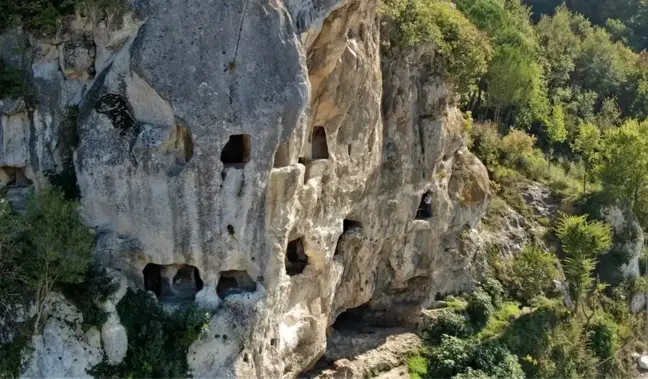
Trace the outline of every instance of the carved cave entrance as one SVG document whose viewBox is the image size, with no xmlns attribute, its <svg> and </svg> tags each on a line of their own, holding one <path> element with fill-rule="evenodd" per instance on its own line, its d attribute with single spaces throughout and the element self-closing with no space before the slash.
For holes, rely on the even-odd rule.
<svg viewBox="0 0 648 379">
<path fill-rule="evenodd" d="M 433 217 L 432 208 L 432 194 L 429 190 L 428 192 L 424 193 L 421 199 L 421 201 L 417 209 L 416 219 L 420 220 L 432 218 Z"/>
<path fill-rule="evenodd" d="M 305 253 L 302 239 L 300 238 L 289 242 L 287 247 L 285 260 L 285 264 L 286 274 L 290 276 L 300 275 L 304 270 L 308 263 L 308 257 Z"/>
<path fill-rule="evenodd" d="M 232 270 L 228 271 L 220 272 L 220 278 L 217 287 L 217 293 L 220 298 L 223 299 L 230 295 L 239 294 L 247 292 L 256 292 L 256 282 L 250 277 L 246 271 Z"/>
<path fill-rule="evenodd" d="M 322 126 L 318 126 L 314 128 L 312 135 L 312 146 L 311 157 L 313 160 L 324 159 L 328 159 L 329 155 L 326 134 L 325 130 Z"/>
<path fill-rule="evenodd" d="M 169 303 L 173 303 L 193 301 L 197 292 L 203 288 L 203 283 L 200 277 L 199 271 L 196 267 L 189 265 L 172 265 L 166 266 L 149 263 L 143 270 L 144 278 L 145 290 L 154 292 L 160 301 Z"/>
<path fill-rule="evenodd" d="M 251 139 L 249 135 L 245 134 L 239 135 L 231 135 L 221 154 L 221 160 L 225 167 L 243 168 L 250 158 L 251 148 Z"/>
</svg>

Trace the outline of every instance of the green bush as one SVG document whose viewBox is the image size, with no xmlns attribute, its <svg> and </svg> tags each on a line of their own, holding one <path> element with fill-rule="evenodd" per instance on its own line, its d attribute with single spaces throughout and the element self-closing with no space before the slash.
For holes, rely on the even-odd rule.
<svg viewBox="0 0 648 379">
<path fill-rule="evenodd" d="M 502 304 L 504 297 L 505 292 L 501 282 L 494 278 L 488 278 L 480 283 L 480 285 L 492 299 L 492 303 L 495 308 L 499 308 Z"/>
<path fill-rule="evenodd" d="M 478 330 L 482 329 L 487 323 L 489 318 L 495 311 L 490 295 L 481 287 L 477 287 L 470 296 L 468 300 L 468 304 L 466 311 L 470 318 L 471 324 Z"/>
<path fill-rule="evenodd" d="M 128 349 L 126 357 L 120 365 L 112 366 L 105 362 L 95 367 L 91 374 L 96 377 L 103 378 L 173 378 L 188 377 L 188 367 L 186 359 L 188 348 L 200 335 L 206 328 L 211 315 L 200 309 L 194 304 L 185 309 L 171 313 L 167 313 L 150 294 L 142 291 L 136 293 L 129 290 L 116 307 L 122 324 L 126 328 L 128 337 Z"/>
<path fill-rule="evenodd" d="M 472 138 L 473 148 L 472 150 L 491 172 L 498 166 L 502 155 L 501 147 L 502 145 L 502 138 L 495 123 L 481 123 L 473 126 Z"/>
<path fill-rule="evenodd" d="M 605 360 L 613 356 L 617 351 L 619 347 L 618 332 L 618 327 L 614 320 L 602 316 L 594 319 L 588 329 L 588 333 L 591 349 L 598 358 Z"/>
<path fill-rule="evenodd" d="M 522 161 L 527 156 L 531 154 L 536 142 L 536 138 L 520 130 L 513 130 L 502 138 L 502 142 L 501 149 L 504 153 L 506 157 L 506 161 L 512 164 L 515 164 Z"/>
<path fill-rule="evenodd" d="M 472 331 L 464 315 L 450 310 L 442 310 L 436 320 L 435 324 L 424 332 L 424 339 L 430 344 L 438 344 L 441 340 L 443 335 L 454 336 L 464 338 L 469 336 Z"/>
<path fill-rule="evenodd" d="M 473 83 L 486 72 L 488 63 L 492 54 L 489 42 L 485 35 L 481 32 L 459 11 L 453 8 L 449 2 L 433 0 L 384 0 L 382 11 L 393 20 L 395 30 L 391 37 L 392 44 L 405 47 L 412 47 L 424 44 L 434 44 L 439 60 L 435 65 L 444 70 L 460 92 L 466 92 Z"/>
<path fill-rule="evenodd" d="M 99 308 L 95 303 L 106 301 L 110 295 L 118 289 L 119 283 L 114 282 L 105 270 L 96 265 L 91 265 L 83 282 L 78 284 L 68 284 L 61 287 L 62 293 L 81 311 L 84 321 L 84 326 L 100 326 L 107 321 L 108 314 Z"/>
<path fill-rule="evenodd" d="M 496 341 L 490 341 L 486 343 L 478 344 L 473 340 L 460 339 L 452 336 L 443 336 L 440 345 L 431 347 L 424 356 L 427 360 L 427 366 L 420 359 L 415 362 L 420 377 L 435 378 L 474 378 L 483 373 L 487 377 L 500 378 L 523 379 L 524 375 L 516 356 L 511 353 L 505 346 Z"/>
<path fill-rule="evenodd" d="M 450 378 L 462 372 L 468 367 L 473 350 L 471 341 L 461 339 L 456 337 L 448 336 L 443 336 L 441 344 L 435 347 L 431 348 L 426 357 L 429 361 L 428 372 L 428 378 Z"/>
<path fill-rule="evenodd" d="M 548 294 L 554 287 L 553 281 L 559 278 L 558 259 L 555 255 L 537 246 L 527 245 L 522 252 L 516 255 L 513 260 L 507 267 L 507 276 L 510 280 L 509 285 L 516 297 L 522 301 L 527 302 L 531 301 L 535 297 Z"/>
</svg>

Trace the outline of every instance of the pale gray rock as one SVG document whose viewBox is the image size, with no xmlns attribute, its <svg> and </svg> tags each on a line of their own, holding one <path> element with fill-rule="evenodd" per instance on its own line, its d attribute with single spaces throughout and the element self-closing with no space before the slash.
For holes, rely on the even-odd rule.
<svg viewBox="0 0 648 379">
<path fill-rule="evenodd" d="M 112 364 L 117 364 L 122 362 L 126 355 L 128 348 L 128 341 L 126 329 L 120 323 L 119 317 L 116 313 L 112 313 L 102 327 L 101 331 L 101 335 L 103 343 L 103 348 L 107 357 Z"/>
<path fill-rule="evenodd" d="M 96 337 L 91 334 L 85 334 L 81 328 L 83 317 L 74 306 L 58 294 L 53 294 L 53 298 L 46 311 L 47 317 L 44 321 L 44 325 L 41 333 L 33 337 L 31 345 L 24 360 L 24 368 L 21 374 L 22 378 L 90 378 L 87 371 L 102 360 L 103 354 L 101 347 L 96 345 Z"/>
</svg>

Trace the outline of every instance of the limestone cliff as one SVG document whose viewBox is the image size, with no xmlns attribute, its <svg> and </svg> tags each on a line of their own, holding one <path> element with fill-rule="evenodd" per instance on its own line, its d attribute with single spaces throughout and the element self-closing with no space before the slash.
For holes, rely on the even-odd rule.
<svg viewBox="0 0 648 379">
<path fill-rule="evenodd" d="M 406 50 L 381 45 L 377 0 L 235 0 L 195 2 L 176 0 L 149 0 L 133 3 L 135 11 L 122 19 L 97 21 L 79 16 L 54 39 L 40 40 L 18 32 L 6 32 L 1 38 L 4 61 L 15 55 L 10 46 L 24 46 L 23 64 L 30 69 L 37 101 L 1 100 L 2 149 L 0 159 L 10 192 L 21 192 L 28 184 L 40 189 L 73 168 L 78 182 L 84 219 L 99 232 L 96 254 L 105 265 L 122 272 L 131 287 L 154 291 L 163 301 L 194 294 L 197 302 L 215 312 L 207 332 L 192 346 L 188 358 L 194 377 L 294 377 L 313 365 L 325 351 L 328 328 L 345 310 L 387 324 L 410 322 L 436 295 L 467 290 L 472 286 L 474 253 L 462 249 L 462 236 L 477 225 L 489 202 L 488 176 L 481 162 L 466 149 L 463 138 L 463 119 L 450 88 L 437 72 L 433 45 Z M 67 138 L 71 109 L 77 109 L 75 139 Z M 46 369 L 35 375 L 61 375 Z"/>
</svg>

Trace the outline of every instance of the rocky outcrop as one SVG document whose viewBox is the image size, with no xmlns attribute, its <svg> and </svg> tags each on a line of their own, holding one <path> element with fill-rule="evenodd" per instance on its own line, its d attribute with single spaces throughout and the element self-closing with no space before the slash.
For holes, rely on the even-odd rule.
<svg viewBox="0 0 648 379">
<path fill-rule="evenodd" d="M 104 264 L 122 272 L 130 287 L 151 290 L 162 298 L 195 291 L 195 300 L 215 313 L 208 330 L 190 349 L 188 361 L 195 377 L 294 377 L 315 364 L 325 351 L 329 326 L 348 309 L 386 325 L 409 322 L 439 294 L 452 293 L 471 289 L 477 251 L 464 249 L 460 238 L 477 225 L 490 200 L 488 176 L 482 163 L 465 148 L 463 120 L 451 91 L 436 70 L 433 45 L 404 51 L 394 47 L 382 49 L 376 0 L 226 1 L 210 5 L 172 0 L 152 0 L 135 3 L 137 19 L 127 15 L 121 23 L 75 21 L 67 35 L 49 44 L 35 40 L 32 71 L 41 99 L 34 110 L 22 114 L 27 122 L 2 122 L 4 136 L 11 127 L 27 136 L 15 149 L 24 152 L 21 162 L 36 185 L 49 185 L 44 171 L 63 172 L 68 154 L 62 143 L 66 105 L 78 105 L 78 144 L 72 145 L 84 219 L 100 232 L 96 255 Z M 114 362 L 124 357 L 123 339 L 116 323 L 101 328 L 107 355 Z"/>
<path fill-rule="evenodd" d="M 103 353 L 100 334 L 96 328 L 90 328 L 86 333 L 82 329 L 83 317 L 75 307 L 59 294 L 54 294 L 50 307 L 47 311 L 48 316 L 39 335 L 34 336 L 23 366 L 22 378 L 89 378 L 88 371 L 102 361 Z"/>
</svg>

